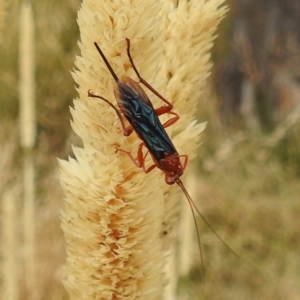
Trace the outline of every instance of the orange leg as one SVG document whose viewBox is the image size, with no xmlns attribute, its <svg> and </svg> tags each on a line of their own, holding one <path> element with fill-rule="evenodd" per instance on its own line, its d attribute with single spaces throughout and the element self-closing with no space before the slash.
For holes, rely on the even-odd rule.
<svg viewBox="0 0 300 300">
<path fill-rule="evenodd" d="M 143 168 L 144 172 L 147 173 L 151 172 L 156 166 L 156 164 L 151 165 L 151 166 L 146 169 L 145 164 L 145 160 L 149 152 L 148 150 L 144 156 L 142 148 L 146 145 L 143 142 L 139 145 L 136 158 L 134 158 L 130 151 L 127 151 L 119 148 L 119 149 L 116 150 L 119 151 L 126 153 L 130 159 L 137 167 L 142 168 Z"/>
<path fill-rule="evenodd" d="M 184 159 L 184 161 L 182 165 L 183 170 L 185 170 L 186 167 L 188 162 L 188 155 L 178 155 L 178 157 L 183 157 Z"/>
<path fill-rule="evenodd" d="M 173 124 L 180 118 L 179 115 L 174 112 L 170 111 L 173 109 L 173 104 L 170 102 L 154 89 L 146 80 L 142 78 L 135 65 L 132 58 L 130 51 L 130 41 L 127 37 L 126 39 L 127 45 L 127 54 L 131 64 L 137 76 L 142 84 L 143 84 L 152 92 L 164 102 L 168 105 L 167 106 L 163 106 L 155 110 L 157 116 L 167 113 L 175 115 L 176 116 L 169 120 L 163 125 L 165 128 L 172 125 Z"/>
<path fill-rule="evenodd" d="M 178 121 L 179 117 L 179 115 L 172 111 L 168 112 L 168 114 L 171 114 L 175 116 L 165 122 L 163 125 L 164 128 L 166 128 L 172 125 L 176 122 Z"/>
<path fill-rule="evenodd" d="M 120 120 L 123 131 L 123 133 L 125 136 L 129 136 L 133 131 L 133 129 L 131 125 L 127 127 L 126 127 L 121 115 L 120 111 L 108 100 L 103 97 L 98 95 L 94 95 L 92 91 L 90 89 L 88 92 L 88 97 L 96 98 L 100 99 L 104 101 L 112 107 L 115 111 L 116 112 L 119 119 Z"/>
<path fill-rule="evenodd" d="M 131 56 L 130 49 L 130 41 L 127 37 L 126 39 L 127 45 L 127 54 L 131 64 L 135 72 L 141 83 L 142 83 L 152 92 L 164 102 L 168 105 L 157 109 L 156 111 L 158 116 L 162 114 L 166 113 L 172 110 L 173 106 L 173 104 L 171 103 L 154 89 L 146 80 L 142 78 L 135 65 Z"/>
<path fill-rule="evenodd" d="M 117 149 L 116 152 L 120 151 L 126 153 L 130 159 L 136 166 L 140 168 L 144 168 L 144 162 L 147 155 L 147 152 L 144 158 L 142 149 L 144 145 L 143 141 L 139 146 L 138 149 L 137 153 L 137 157 L 135 159 L 133 156 L 130 151 L 124 150 L 120 148 Z"/>
</svg>

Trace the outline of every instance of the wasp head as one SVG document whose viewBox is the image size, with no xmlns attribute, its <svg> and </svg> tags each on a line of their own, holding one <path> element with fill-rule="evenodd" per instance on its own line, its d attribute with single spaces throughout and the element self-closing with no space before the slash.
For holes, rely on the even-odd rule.
<svg viewBox="0 0 300 300">
<path fill-rule="evenodd" d="M 161 160 L 162 169 L 165 173 L 165 180 L 167 184 L 171 185 L 175 183 L 182 175 L 184 171 L 184 170 L 180 161 L 180 157 L 176 154 L 175 155 L 171 154 L 165 154 L 166 156 L 165 158 Z"/>
</svg>

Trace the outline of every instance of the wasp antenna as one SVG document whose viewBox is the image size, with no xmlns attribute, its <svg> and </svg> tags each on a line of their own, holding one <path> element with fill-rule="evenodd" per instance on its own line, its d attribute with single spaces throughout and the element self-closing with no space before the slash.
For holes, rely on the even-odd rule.
<svg viewBox="0 0 300 300">
<path fill-rule="evenodd" d="M 189 198 L 187 198 L 189 205 L 191 209 L 195 226 L 197 235 L 198 245 L 199 250 L 200 254 L 201 261 L 202 267 L 202 273 L 204 284 L 205 282 L 205 267 L 204 263 L 203 254 L 201 243 L 199 231 L 198 226 L 197 224 L 194 210 Z"/>
<path fill-rule="evenodd" d="M 116 82 L 118 83 L 119 80 L 116 74 L 109 63 L 107 59 L 100 48 L 96 42 L 94 42 L 94 44 L 103 60 L 105 63 L 111 74 Z"/>
<path fill-rule="evenodd" d="M 194 207 L 197 212 L 201 218 L 210 229 L 217 237 L 229 251 L 237 257 L 240 258 L 240 256 L 225 242 L 213 228 L 200 212 L 190 196 L 184 186 L 181 180 L 179 178 L 176 182 L 180 187 L 185 195 L 191 207 Z M 192 210 L 192 211 L 194 215 L 193 208 Z M 198 235 L 198 232 L 197 233 Z"/>
</svg>

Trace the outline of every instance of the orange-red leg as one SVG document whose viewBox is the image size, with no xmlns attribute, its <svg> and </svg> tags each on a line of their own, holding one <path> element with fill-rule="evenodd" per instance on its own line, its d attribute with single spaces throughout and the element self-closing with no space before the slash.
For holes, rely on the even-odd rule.
<svg viewBox="0 0 300 300">
<path fill-rule="evenodd" d="M 104 101 L 112 107 L 115 111 L 116 112 L 119 119 L 120 120 L 123 131 L 123 133 L 125 136 L 129 136 L 133 131 L 133 129 L 131 125 L 126 127 L 121 115 L 120 111 L 108 100 L 103 97 L 98 95 L 94 95 L 92 91 L 90 89 L 88 92 L 88 97 L 96 98 L 100 99 Z"/>
<path fill-rule="evenodd" d="M 142 168 L 144 169 L 144 165 L 145 159 L 148 153 L 148 151 L 144 157 L 142 149 L 144 145 L 143 141 L 142 144 L 141 142 L 138 148 L 137 155 L 137 156 L 138 157 L 134 158 L 130 151 L 125 150 L 120 148 L 117 149 L 116 152 L 119 151 L 126 153 L 130 159 L 137 167 Z"/>
<path fill-rule="evenodd" d="M 126 39 L 127 45 L 127 54 L 131 64 L 135 72 L 141 83 L 142 83 L 152 92 L 164 102 L 168 105 L 160 108 L 164 108 L 166 110 L 162 113 L 165 113 L 173 109 L 173 104 L 171 103 L 154 89 L 146 80 L 142 78 L 137 69 L 135 65 L 131 56 L 130 49 L 130 41 L 127 37 Z"/>
<path fill-rule="evenodd" d="M 172 114 L 176 117 L 174 117 L 167 121 L 163 124 L 164 128 L 165 128 L 172 125 L 173 124 L 180 118 L 179 115 L 174 112 L 170 111 L 173 109 L 173 104 L 170 102 L 159 93 L 143 78 L 142 78 L 135 65 L 132 58 L 130 51 L 130 41 L 127 37 L 126 39 L 127 45 L 127 54 L 134 71 L 142 84 L 143 84 L 152 92 L 164 102 L 168 105 L 167 106 L 163 106 L 155 110 L 155 111 L 158 117 L 159 116 L 166 113 Z"/>
<path fill-rule="evenodd" d="M 139 145 L 136 158 L 134 158 L 130 151 L 127 151 L 119 148 L 119 149 L 116 150 L 119 151 L 126 153 L 130 159 L 137 167 L 142 168 L 143 168 L 144 172 L 147 173 L 151 172 L 156 166 L 156 164 L 151 165 L 151 166 L 146 169 L 145 164 L 145 160 L 149 152 L 148 150 L 144 156 L 142 148 L 146 145 L 143 142 Z"/>
<path fill-rule="evenodd" d="M 183 170 L 185 170 L 186 167 L 188 162 L 188 155 L 178 155 L 178 157 L 184 157 L 184 161 L 182 165 Z"/>
<path fill-rule="evenodd" d="M 176 113 L 172 111 L 168 112 L 168 114 L 171 114 L 175 116 L 165 122 L 163 125 L 164 128 L 166 128 L 172 125 L 178 121 L 179 117 L 180 116 Z"/>
</svg>

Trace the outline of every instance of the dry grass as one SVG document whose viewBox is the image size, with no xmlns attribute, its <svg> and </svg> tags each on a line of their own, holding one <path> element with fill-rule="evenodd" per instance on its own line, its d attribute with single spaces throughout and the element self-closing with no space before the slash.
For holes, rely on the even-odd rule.
<svg viewBox="0 0 300 300">
<path fill-rule="evenodd" d="M 218 115 L 218 108 L 211 95 L 204 95 L 200 100 L 200 121 L 209 121 L 199 159 L 199 171 L 197 203 L 212 225 L 232 248 L 240 254 L 242 259 L 234 258 L 199 220 L 207 270 L 206 284 L 201 283 L 198 255 L 195 242 L 195 266 L 190 275 L 182 279 L 179 293 L 186 289 L 190 291 L 190 299 L 299 299 L 300 264 L 299 259 L 300 240 L 299 231 L 300 226 L 299 143 L 299 121 L 290 126 L 275 144 L 268 144 L 270 137 L 259 133 L 244 132 L 238 128 L 230 131 L 222 127 Z M 76 42 L 77 38 L 76 11 L 80 2 L 68 0 L 62 3 L 55 1 L 39 1 L 34 8 L 37 21 L 36 29 L 37 37 L 37 113 L 38 131 L 35 152 L 37 175 L 36 237 L 37 291 L 39 299 L 68 299 L 62 284 L 63 272 L 62 267 L 65 255 L 59 217 L 62 206 L 62 194 L 56 175 L 57 164 L 56 157 L 65 158 L 69 152 L 70 139 L 74 139 L 70 134 L 68 107 L 75 94 L 73 83 L 69 70 L 73 67 L 74 56 L 77 50 Z M 20 208 L 21 191 L 19 174 L 22 164 L 16 136 L 17 132 L 17 45 L 19 1 L 12 1 L 7 10 L 6 18 L 11 21 L 3 27 L 0 48 L 0 79 L 1 152 L 0 160 L 2 180 L 0 185 L 1 197 L 10 189 L 16 192 L 15 201 L 19 220 L 21 215 Z M 17 220 L 18 229 L 14 233 L 19 239 L 16 258 L 18 265 L 17 279 L 19 299 L 27 299 L 24 294 L 25 284 L 23 278 L 23 250 L 21 236 L 23 222 Z M 0 220 L 3 225 L 5 215 L 1 207 Z M 0 276 L 9 276 L 7 272 Z M 7 281 L 0 277 L 2 283 Z M 13 269 L 11 276 L 15 276 Z"/>
<path fill-rule="evenodd" d="M 236 258 L 224 248 L 221 244 L 201 222 L 201 226 L 207 269 L 208 284 L 204 288 L 199 286 L 192 274 L 188 281 L 206 299 L 284 299 L 298 299 L 300 294 L 299 280 L 300 272 L 298 255 L 300 246 L 299 231 L 300 221 L 298 217 L 300 210 L 299 196 L 300 192 L 299 178 L 297 174 L 297 160 L 292 161 L 284 165 L 277 151 L 279 146 L 269 146 L 269 139 L 274 140 L 272 136 L 242 131 L 237 129 L 229 134 L 219 128 L 218 124 L 215 120 L 215 108 L 212 102 L 206 104 L 204 99 L 204 106 L 211 111 L 208 129 L 204 138 L 200 162 L 201 176 L 199 180 L 198 203 L 210 222 L 232 248 L 240 255 L 241 259 Z M 300 126 L 298 120 L 285 134 L 285 139 L 289 136 L 299 136 Z M 289 147 L 291 154 L 299 150 L 299 146 L 296 139 Z M 286 128 L 284 121 L 283 125 L 279 124 L 275 133 L 282 127 Z M 195 296 L 197 292 L 190 299 L 202 299 Z M 214 97 L 207 97 L 210 101 Z M 199 271 L 195 269 L 195 275 Z"/>
</svg>

